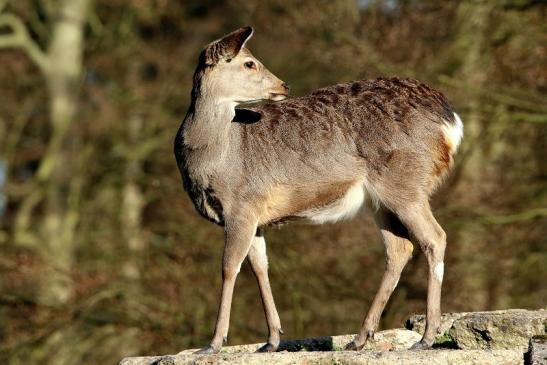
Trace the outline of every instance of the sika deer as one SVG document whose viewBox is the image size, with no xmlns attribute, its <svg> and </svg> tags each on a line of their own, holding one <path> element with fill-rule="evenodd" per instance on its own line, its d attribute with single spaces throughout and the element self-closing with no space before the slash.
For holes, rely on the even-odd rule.
<svg viewBox="0 0 547 365">
<path fill-rule="evenodd" d="M 258 281 L 269 330 L 268 342 L 258 351 L 275 351 L 279 346 L 281 327 L 267 273 L 268 267 L 263 229 L 284 221 L 302 218 L 319 224 L 353 216 L 365 202 L 374 214 L 386 248 L 387 266 L 380 287 L 359 333 L 345 349 L 360 350 L 377 329 L 381 313 L 396 286 L 404 266 L 411 257 L 414 242 L 422 249 L 428 260 L 427 326 L 422 339 L 413 348 L 430 348 L 440 327 L 440 305 L 446 235 L 431 213 L 429 198 L 451 168 L 454 155 L 462 137 L 463 124 L 441 93 L 415 80 L 394 78 L 383 78 L 346 83 L 320 89 L 307 96 L 236 111 L 237 104 L 259 100 L 284 100 L 288 94 L 288 87 L 264 67 L 244 46 L 253 33 L 252 27 L 243 27 L 208 45 L 201 53 L 194 77 L 190 108 L 176 136 L 174 150 L 185 188 L 199 213 L 209 220 L 225 228 L 225 242 L 222 269 L 223 285 L 215 333 L 211 343 L 197 353 L 214 353 L 219 351 L 228 334 L 230 310 L 235 279 L 246 256 Z"/>
</svg>

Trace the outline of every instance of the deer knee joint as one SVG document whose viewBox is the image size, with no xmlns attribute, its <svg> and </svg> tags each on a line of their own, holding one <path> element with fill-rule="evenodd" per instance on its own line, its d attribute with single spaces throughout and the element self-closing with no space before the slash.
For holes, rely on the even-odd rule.
<svg viewBox="0 0 547 365">
<path fill-rule="evenodd" d="M 230 264 L 228 265 L 224 265 L 222 271 L 223 279 L 232 279 L 236 277 L 240 271 L 241 265 L 241 264 Z"/>
</svg>

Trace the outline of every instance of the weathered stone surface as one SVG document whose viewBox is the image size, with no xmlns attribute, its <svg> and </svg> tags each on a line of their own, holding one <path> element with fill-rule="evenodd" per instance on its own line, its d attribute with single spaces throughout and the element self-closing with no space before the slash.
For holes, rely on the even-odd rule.
<svg viewBox="0 0 547 365">
<path fill-rule="evenodd" d="M 329 336 L 303 339 L 284 341 L 280 343 L 279 351 L 297 352 L 300 351 L 340 351 L 348 343 L 353 339 L 355 335 L 343 335 L 339 336 Z M 415 332 L 400 328 L 402 329 L 392 329 L 379 332 L 375 334 L 374 339 L 368 341 L 364 349 L 380 351 L 397 350 L 409 349 L 412 345 L 420 340 L 421 336 Z M 256 344 L 233 346 L 227 346 L 222 348 L 222 353 L 250 353 L 254 352 L 265 343 Z M 177 355 L 186 355 L 191 354 L 198 349 L 189 349 L 181 352 Z"/>
<path fill-rule="evenodd" d="M 547 323 L 547 311 L 543 310 L 532 311 L 519 309 L 503 311 L 470 313 L 455 320 L 454 321 L 449 331 L 450 336 L 454 341 L 459 349 L 519 349 L 526 352 L 531 337 L 545 334 L 545 327 Z"/>
<path fill-rule="evenodd" d="M 411 316 L 405 323 L 405 328 L 420 333 L 422 336 L 425 330 L 426 320 L 426 316 L 422 314 Z M 465 312 L 460 313 L 448 313 L 442 314 L 441 321 L 441 329 L 440 331 L 441 335 L 447 333 L 450 328 L 451 328 L 454 321 L 471 313 Z"/>
<path fill-rule="evenodd" d="M 436 339 L 436 343 L 449 340 L 454 342 L 459 349 L 505 349 L 518 348 L 525 351 L 531 336 L 544 334 L 547 321 L 547 310 L 534 310 L 512 309 L 506 310 L 484 312 L 452 313 L 442 314 L 440 334 Z M 405 324 L 406 328 L 423 334 L 425 327 L 425 315 L 414 315 L 407 320 Z"/>
<path fill-rule="evenodd" d="M 540 336 L 535 336 L 530 340 L 529 351 L 527 355 L 527 363 L 531 365 L 547 365 L 547 335 L 542 335 Z"/>
<path fill-rule="evenodd" d="M 178 355 L 158 357 L 141 357 L 124 359 L 119 365 L 182 365 L 223 364 L 264 365 L 277 364 L 281 365 L 286 364 L 306 365 L 317 364 L 360 365 L 432 365 L 465 364 L 488 365 L 505 365 L 522 364 L 523 360 L 521 352 L 509 350 L 434 350 L 416 351 L 404 350 L 398 351 L 375 352 L 371 351 L 355 352 L 345 351 L 323 352 L 280 352 L 268 354 L 238 353 L 223 353 L 216 355 Z"/>
<path fill-rule="evenodd" d="M 425 364 L 523 364 L 526 358 L 527 364 L 547 364 L 547 349 L 545 331 L 547 323 L 547 311 L 508 310 L 503 311 L 447 314 L 443 315 L 442 324 L 443 335 L 436 341 L 458 346 L 459 350 L 441 349 L 414 351 L 406 349 L 419 340 L 424 329 L 425 321 L 424 316 L 414 316 L 407 321 L 407 328 L 414 330 L 397 329 L 378 332 L 373 340 L 369 341 L 363 351 L 354 352 L 340 351 L 344 345 L 353 339 L 354 335 L 323 337 L 289 341 L 282 341 L 279 352 L 266 354 L 253 353 L 261 344 L 224 347 L 219 355 L 193 355 L 195 349 L 187 350 L 175 355 L 127 358 L 121 361 L 120 365 L 151 365 L 220 364 L 306 364 L 348 364 L 357 365 L 400 364 L 420 365 Z"/>
<path fill-rule="evenodd" d="M 402 329 L 393 329 L 377 332 L 374 336 L 374 338 L 367 341 L 364 350 L 384 351 L 403 350 L 408 349 L 421 339 L 421 335 L 413 331 Z M 337 337 L 343 337 L 342 335 Z M 339 347 L 343 349 L 343 346 Z"/>
</svg>

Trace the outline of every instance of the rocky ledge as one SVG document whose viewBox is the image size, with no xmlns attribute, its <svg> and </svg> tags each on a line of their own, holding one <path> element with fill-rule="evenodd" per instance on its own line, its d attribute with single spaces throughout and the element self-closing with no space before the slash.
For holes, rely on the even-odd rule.
<svg viewBox="0 0 547 365">
<path fill-rule="evenodd" d="M 505 364 L 537 364 L 547 365 L 547 310 L 538 310 L 534 311 L 515 309 L 500 311 L 444 314 L 442 318 L 442 334 L 437 338 L 433 349 L 418 351 L 409 350 L 410 346 L 419 340 L 424 329 L 425 320 L 423 315 L 413 316 L 406 321 L 405 328 L 394 329 L 378 332 L 362 351 L 342 351 L 344 345 L 352 339 L 354 335 L 333 336 L 287 341 L 282 342 L 277 353 L 254 353 L 262 344 L 223 347 L 221 353 L 212 355 L 193 355 L 194 349 L 186 350 L 174 355 L 124 358 L 119 365 L 171 365 L 202 364 L 340 364 L 365 365 L 396 364 L 420 365 L 425 364 Z"/>
</svg>

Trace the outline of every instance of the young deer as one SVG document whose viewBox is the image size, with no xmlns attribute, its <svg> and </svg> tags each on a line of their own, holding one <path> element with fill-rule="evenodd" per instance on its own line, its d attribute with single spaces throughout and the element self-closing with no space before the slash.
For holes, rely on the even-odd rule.
<svg viewBox="0 0 547 365">
<path fill-rule="evenodd" d="M 288 96 L 288 86 L 267 70 L 244 46 L 253 33 L 252 27 L 243 27 L 210 44 L 201 52 L 194 78 L 190 108 L 176 136 L 174 150 L 185 188 L 199 213 L 225 229 L 225 242 L 222 266 L 223 285 L 216 327 L 212 343 L 197 353 L 214 353 L 219 351 L 228 334 L 230 310 L 235 279 L 246 256 L 258 281 L 269 331 L 268 342 L 258 351 L 276 351 L 282 332 L 267 273 L 268 264 L 263 229 L 291 219 L 306 219 L 315 223 L 335 221 L 354 215 L 365 202 L 374 215 L 386 248 L 387 266 L 378 292 L 358 334 L 345 348 L 358 351 L 376 332 L 381 314 L 400 277 L 401 272 L 413 253 L 413 241 L 422 249 L 428 260 L 427 326 L 422 339 L 413 348 L 430 348 L 440 327 L 440 305 L 446 235 L 431 213 L 429 198 L 450 169 L 463 132 L 462 122 L 441 93 L 415 80 L 390 78 L 352 82 L 319 89 L 310 95 L 248 109 L 236 110 L 238 104 L 261 100 L 281 101 Z"/>
</svg>

